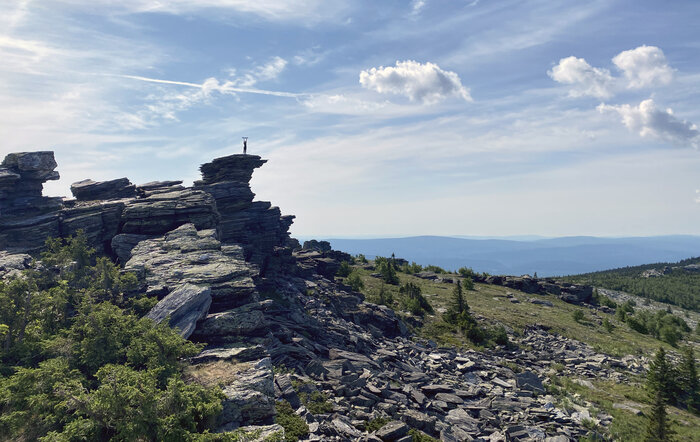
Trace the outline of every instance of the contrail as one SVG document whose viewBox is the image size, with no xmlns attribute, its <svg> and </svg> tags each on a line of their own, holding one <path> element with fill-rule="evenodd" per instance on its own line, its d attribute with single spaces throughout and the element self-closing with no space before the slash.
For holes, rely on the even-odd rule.
<svg viewBox="0 0 700 442">
<path fill-rule="evenodd" d="M 295 93 L 278 91 L 273 91 L 251 88 L 241 88 L 233 86 L 229 81 L 220 85 L 217 89 L 220 91 L 229 92 L 246 93 L 266 95 L 295 98 L 309 96 L 312 94 Z M 109 75 L 129 79 L 155 83 L 178 85 L 202 89 L 204 85 L 195 83 L 159 79 L 130 75 Z"/>
</svg>

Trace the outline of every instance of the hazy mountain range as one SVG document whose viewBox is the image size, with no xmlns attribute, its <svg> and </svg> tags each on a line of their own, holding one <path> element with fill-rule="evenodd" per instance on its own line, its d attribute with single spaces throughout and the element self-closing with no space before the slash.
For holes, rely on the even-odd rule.
<svg viewBox="0 0 700 442">
<path fill-rule="evenodd" d="M 451 270 L 466 266 L 480 272 L 517 275 L 536 273 L 540 276 L 567 275 L 656 262 L 671 262 L 700 255 L 700 236 L 675 235 L 668 236 L 613 238 L 591 237 L 583 236 L 539 239 L 531 237 L 520 237 L 516 239 L 478 239 L 459 237 L 423 236 L 400 238 L 354 239 L 318 238 L 328 240 L 334 249 L 354 254 L 362 253 L 368 257 L 395 255 L 423 265 L 432 264 Z"/>
</svg>

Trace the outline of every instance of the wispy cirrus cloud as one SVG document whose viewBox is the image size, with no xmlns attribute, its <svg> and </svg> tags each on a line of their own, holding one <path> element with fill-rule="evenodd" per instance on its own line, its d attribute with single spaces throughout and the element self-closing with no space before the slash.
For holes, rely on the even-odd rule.
<svg viewBox="0 0 700 442">
<path fill-rule="evenodd" d="M 330 20 L 340 19 L 351 9 L 347 2 L 336 0 L 299 0 L 292 2 L 284 0 L 185 0 L 169 0 L 165 1 L 155 0 L 51 0 L 61 5 L 79 8 L 85 7 L 102 8 L 111 12 L 132 13 L 164 13 L 177 15 L 186 14 L 204 14 L 220 19 L 227 19 L 222 13 L 250 14 L 273 22 L 295 22 L 302 26 L 324 22 Z"/>
</svg>

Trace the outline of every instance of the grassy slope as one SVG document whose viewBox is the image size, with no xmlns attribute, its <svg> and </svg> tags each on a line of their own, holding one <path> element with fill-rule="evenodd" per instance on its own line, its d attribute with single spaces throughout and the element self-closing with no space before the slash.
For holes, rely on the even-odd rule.
<svg viewBox="0 0 700 442">
<path fill-rule="evenodd" d="M 650 356 L 662 345 L 667 351 L 676 351 L 672 347 L 647 335 L 637 333 L 615 319 L 614 315 L 601 313 L 566 303 L 553 296 L 534 295 L 495 285 L 475 284 L 475 290 L 465 292 L 472 313 L 481 318 L 482 324 L 489 325 L 503 324 L 519 333 L 526 325 L 539 324 L 551 327 L 551 331 L 589 344 L 600 352 L 616 356 L 631 354 Z M 613 409 L 612 404 L 632 401 L 643 404 L 643 408 L 648 407 L 649 402 L 643 389 L 644 378 L 630 384 L 616 384 L 609 380 L 594 381 L 595 391 L 572 383 L 568 378 L 558 378 L 557 382 L 565 384 L 568 391 L 596 404 L 601 409 L 615 417 L 611 430 L 618 440 L 631 441 L 640 440 L 647 419 L 622 410 Z M 398 272 L 401 283 L 412 282 L 420 286 L 423 294 L 429 301 L 436 311 L 436 315 L 426 315 L 423 326 L 413 331 L 424 337 L 434 339 L 440 343 L 458 346 L 471 346 L 461 335 L 440 321 L 439 309 L 448 307 L 454 284 L 438 283 Z M 678 434 L 679 440 L 700 441 L 700 417 L 670 406 L 669 411 L 675 422 L 674 429 Z M 356 272 L 360 275 L 365 287 L 362 291 L 370 301 L 376 300 L 376 295 L 383 284 L 379 279 L 369 276 L 372 271 L 356 268 Z M 384 285 L 385 290 L 391 292 L 395 301 L 393 308 L 403 316 L 397 301 L 399 297 L 398 286 Z M 584 311 L 585 317 L 581 324 L 573 320 L 572 313 L 578 309 Z M 616 326 L 612 332 L 607 332 L 600 324 L 605 317 Z M 554 306 L 549 307 L 528 302 L 532 298 L 550 301 Z M 511 294 L 521 302 L 512 304 L 506 293 Z"/>
</svg>

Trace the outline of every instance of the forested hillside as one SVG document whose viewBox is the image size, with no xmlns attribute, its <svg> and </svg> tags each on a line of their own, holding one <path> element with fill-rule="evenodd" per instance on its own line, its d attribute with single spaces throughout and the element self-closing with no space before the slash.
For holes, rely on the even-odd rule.
<svg viewBox="0 0 700 442">
<path fill-rule="evenodd" d="M 700 311 L 700 257 L 684 259 L 676 263 L 659 263 L 628 267 L 570 276 L 564 278 L 570 282 L 588 284 L 599 287 L 615 290 L 619 290 L 658 301 L 672 304 L 696 311 Z"/>
</svg>

